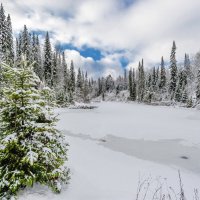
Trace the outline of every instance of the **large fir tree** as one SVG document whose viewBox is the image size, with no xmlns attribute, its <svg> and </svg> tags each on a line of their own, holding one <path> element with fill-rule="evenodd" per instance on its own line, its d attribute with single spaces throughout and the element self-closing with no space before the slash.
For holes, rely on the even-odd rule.
<svg viewBox="0 0 200 200">
<path fill-rule="evenodd" d="M 170 61 L 170 76 L 169 91 L 171 95 L 171 99 L 175 98 L 174 97 L 175 91 L 176 91 L 177 81 L 177 68 L 176 53 L 176 45 L 174 40 L 173 43 L 173 44 L 171 52 Z"/>
<path fill-rule="evenodd" d="M 67 145 L 62 134 L 57 130 L 55 128 L 56 119 L 48 102 L 50 98 L 51 91 L 47 88 L 37 89 L 40 81 L 33 71 L 33 67 L 28 65 L 27 61 L 23 60 L 17 68 L 13 68 L 6 65 L 2 65 L 3 81 L 3 85 L 2 89 L 3 93 L 3 97 L 0 101 L 0 127 L 1 131 L 0 138 L 0 142 L 1 146 L 0 151 L 0 199 L 11 199 L 11 197 L 16 195 L 19 190 L 37 183 L 45 184 L 51 187 L 55 192 L 60 192 L 62 183 L 67 182 L 69 178 L 69 171 L 65 164 L 67 157 Z"/>
</svg>

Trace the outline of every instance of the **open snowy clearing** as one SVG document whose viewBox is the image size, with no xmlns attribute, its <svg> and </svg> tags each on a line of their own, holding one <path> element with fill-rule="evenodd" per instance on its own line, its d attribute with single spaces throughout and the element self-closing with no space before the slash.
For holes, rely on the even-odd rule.
<svg viewBox="0 0 200 200">
<path fill-rule="evenodd" d="M 20 200 L 47 200 L 113 200 L 131 200 L 135 199 L 139 176 L 143 178 L 153 177 L 151 183 L 155 185 L 159 182 L 167 178 L 167 183 L 178 191 L 179 184 L 177 172 L 180 168 L 185 190 L 188 199 L 192 199 L 193 188 L 200 188 L 200 163 L 199 159 L 200 151 L 200 112 L 194 109 L 177 108 L 169 107 L 156 107 L 139 104 L 111 103 L 99 103 L 97 109 L 89 110 L 59 109 L 56 110 L 59 114 L 58 128 L 64 132 L 67 140 L 70 145 L 69 150 L 69 166 L 71 170 L 71 177 L 70 184 L 63 189 L 62 193 L 58 195 L 54 194 L 45 187 L 37 186 L 31 189 L 28 189 L 20 194 Z M 155 189 L 151 188 L 152 192 Z"/>
</svg>

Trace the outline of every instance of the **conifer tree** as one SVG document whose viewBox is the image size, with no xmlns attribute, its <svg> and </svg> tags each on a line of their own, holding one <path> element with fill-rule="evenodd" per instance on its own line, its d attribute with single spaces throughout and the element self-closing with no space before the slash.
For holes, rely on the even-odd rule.
<svg viewBox="0 0 200 200">
<path fill-rule="evenodd" d="M 136 88 L 137 87 L 136 84 L 135 71 L 135 70 L 133 67 L 132 74 L 132 100 L 135 101 L 137 97 L 137 93 Z"/>
<path fill-rule="evenodd" d="M 39 79 L 33 71 L 33 67 L 28 64 L 29 62 L 23 59 L 17 69 L 6 65 L 2 65 L 3 81 L 3 99 L 0 100 L 0 127 L 1 131 L 0 140 L 1 145 L 0 152 L 0 199 L 10 199 L 17 194 L 18 191 L 28 186 L 32 186 L 36 183 L 45 184 L 51 187 L 53 191 L 60 192 L 61 188 L 61 184 L 67 182 L 69 178 L 69 172 L 65 162 L 67 159 L 67 145 L 62 134 L 57 130 L 55 128 L 56 119 L 48 102 L 51 98 L 52 91 L 45 87 L 38 90 Z"/>
<path fill-rule="evenodd" d="M 13 66 L 14 62 L 15 55 L 14 54 L 13 36 L 12 29 L 12 25 L 10 15 L 7 16 L 6 27 L 7 31 L 6 38 L 6 46 L 7 44 L 6 53 L 6 63 L 10 65 L 11 66 Z"/>
<path fill-rule="evenodd" d="M 145 94 L 145 78 L 144 69 L 143 58 L 141 63 L 141 65 L 139 61 L 139 64 L 138 69 L 139 73 L 138 80 L 138 91 L 137 89 L 138 93 L 138 99 L 141 103 L 142 102 Z"/>
<path fill-rule="evenodd" d="M 186 70 L 184 69 L 182 70 L 181 68 L 181 72 L 180 70 L 178 77 L 181 91 L 184 91 L 186 87 L 187 83 L 187 77 Z"/>
<path fill-rule="evenodd" d="M 68 69 L 65 58 L 65 54 L 63 51 L 62 56 L 62 63 L 64 75 L 64 84 L 63 82 L 64 91 L 65 95 L 69 90 L 69 74 Z"/>
<path fill-rule="evenodd" d="M 177 64 L 176 57 L 176 45 L 174 40 L 173 43 L 170 59 L 170 76 L 169 91 L 171 95 L 171 99 L 175 98 L 174 97 L 175 91 L 176 91 L 177 81 L 177 66 L 176 62 Z"/>
<path fill-rule="evenodd" d="M 7 25 L 5 13 L 4 9 L 3 4 L 1 4 L 0 9 L 0 58 L 2 61 L 6 61 L 7 44 L 6 40 L 7 38 Z"/>
<path fill-rule="evenodd" d="M 17 39 L 16 37 L 16 61 L 15 59 L 16 63 L 20 63 L 22 54 L 22 37 L 21 32 L 18 37 Z"/>
<path fill-rule="evenodd" d="M 148 89 L 148 90 L 152 89 L 152 76 L 150 72 L 148 75 L 148 76 L 146 85 Z"/>
<path fill-rule="evenodd" d="M 52 87 L 52 64 L 53 66 L 52 61 L 52 50 L 50 41 L 49 37 L 49 33 L 47 31 L 45 40 L 44 45 L 44 60 L 43 64 L 44 70 L 44 77 L 45 81 L 48 86 Z"/>
<path fill-rule="evenodd" d="M 182 98 L 182 93 L 180 79 L 179 81 L 176 88 L 175 95 L 175 101 L 180 102 Z"/>
<path fill-rule="evenodd" d="M 102 93 L 102 87 L 101 78 L 98 78 L 98 85 L 97 96 L 100 96 Z"/>
<path fill-rule="evenodd" d="M 32 62 L 33 58 L 32 60 L 31 44 L 31 34 L 29 33 L 26 25 L 24 25 L 24 29 L 22 33 L 22 48 L 21 50 L 23 55 L 25 55 L 28 61 L 31 62 Z"/>
<path fill-rule="evenodd" d="M 187 78 L 187 79 L 190 83 L 192 80 L 192 76 L 193 78 L 192 73 L 190 59 L 188 54 L 185 54 L 184 64 L 184 68 Z"/>
<path fill-rule="evenodd" d="M 156 72 L 156 91 L 158 89 L 159 83 L 159 77 L 160 79 L 159 74 L 160 76 L 159 71 L 159 67 L 157 67 Z"/>
<path fill-rule="evenodd" d="M 152 76 L 152 85 L 151 83 L 153 91 L 156 91 L 157 79 L 156 71 L 155 67 L 153 67 Z"/>
<path fill-rule="evenodd" d="M 127 70 L 125 68 L 124 71 L 124 90 L 127 90 L 128 88 L 127 74 Z"/>
<path fill-rule="evenodd" d="M 87 73 L 86 71 L 84 83 L 84 88 L 83 93 L 84 97 L 83 98 L 85 103 L 88 103 L 90 99 L 89 98 L 89 85 Z"/>
<path fill-rule="evenodd" d="M 114 90 L 115 86 L 113 78 L 111 75 L 109 75 L 106 77 L 105 84 L 106 91 L 111 92 Z"/>
<path fill-rule="evenodd" d="M 62 64 L 63 60 L 62 55 L 60 51 L 58 51 L 57 54 L 57 83 L 58 83 L 57 87 L 58 89 L 62 88 L 64 79 L 63 75 L 64 71 L 63 70 L 63 65 L 62 67 L 63 63 Z"/>
<path fill-rule="evenodd" d="M 43 80 L 44 79 L 43 74 L 42 62 L 41 53 L 40 42 L 37 34 L 37 36 L 36 36 L 33 32 L 32 39 L 32 58 L 34 62 L 34 70 L 37 76 L 39 76 L 40 80 Z"/>
<path fill-rule="evenodd" d="M 146 92 L 145 97 L 145 101 L 149 103 L 151 103 L 153 94 L 153 90 L 152 79 L 153 74 L 149 73 L 148 76 L 147 80 L 146 81 L 146 86 L 145 91 L 146 89 L 145 94 Z"/>
<path fill-rule="evenodd" d="M 68 91 L 69 95 L 69 102 L 72 103 L 74 102 L 74 98 L 75 86 L 75 74 L 73 61 L 71 61 L 69 73 L 69 90 L 68 88 L 69 92 Z"/>
<path fill-rule="evenodd" d="M 84 84 L 82 76 L 81 70 L 79 67 L 76 81 L 76 97 L 77 97 L 79 101 L 83 99 L 83 92 Z"/>
<path fill-rule="evenodd" d="M 133 100 L 133 83 L 132 79 L 133 77 L 132 73 L 132 69 L 130 69 L 129 72 L 129 94 L 130 100 Z"/>
<path fill-rule="evenodd" d="M 161 59 L 161 64 L 160 77 L 160 81 L 159 86 L 162 92 L 165 91 L 166 87 L 166 76 L 165 65 L 163 57 Z"/>
<path fill-rule="evenodd" d="M 73 61 L 71 61 L 70 70 L 70 79 L 69 83 L 70 81 L 69 85 L 70 83 L 69 88 L 70 92 L 73 94 L 75 90 L 75 76 L 74 65 Z"/>
<path fill-rule="evenodd" d="M 52 63 L 52 84 L 55 89 L 56 87 L 57 86 L 59 81 L 58 76 L 58 52 L 54 52 L 53 54 Z"/>
</svg>

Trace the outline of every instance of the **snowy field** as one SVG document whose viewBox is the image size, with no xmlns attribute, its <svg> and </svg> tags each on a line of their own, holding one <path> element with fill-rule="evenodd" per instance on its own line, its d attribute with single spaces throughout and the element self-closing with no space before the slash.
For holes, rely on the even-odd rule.
<svg viewBox="0 0 200 200">
<path fill-rule="evenodd" d="M 138 180 L 149 178 L 152 185 L 148 192 L 154 192 L 156 186 L 161 182 L 173 187 L 178 194 L 179 190 L 178 171 L 180 169 L 185 192 L 188 200 L 192 200 L 193 188 L 200 188 L 200 112 L 194 109 L 190 109 L 169 107 L 156 107 L 139 104 L 111 103 L 98 103 L 98 108 L 91 110 L 61 109 L 56 110 L 59 114 L 58 128 L 63 131 L 69 144 L 69 166 L 71 170 L 71 177 L 70 184 L 64 188 L 61 194 L 57 195 L 52 193 L 46 187 L 36 186 L 32 189 L 28 189 L 20 194 L 20 200 L 105 200 L 134 200 L 136 196 L 136 192 L 138 184 Z"/>
</svg>

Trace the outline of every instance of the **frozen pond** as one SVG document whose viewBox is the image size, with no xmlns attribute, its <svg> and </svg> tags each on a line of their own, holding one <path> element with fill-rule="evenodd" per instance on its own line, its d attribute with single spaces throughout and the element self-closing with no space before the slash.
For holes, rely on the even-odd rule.
<svg viewBox="0 0 200 200">
<path fill-rule="evenodd" d="M 20 200 L 63 200 L 67 199 L 74 200 L 131 200 L 135 199 L 138 182 L 139 177 L 152 177 L 152 182 L 156 185 L 164 180 L 178 193 L 179 189 L 178 170 L 180 170 L 187 199 L 193 199 L 193 188 L 199 188 L 200 178 L 200 164 L 199 160 L 200 150 L 200 112 L 194 109 L 167 107 L 158 107 L 139 104 L 117 103 L 101 103 L 97 104 L 98 108 L 90 110 L 62 109 L 55 110 L 59 115 L 60 120 L 56 126 L 64 133 L 69 144 L 69 159 L 68 164 L 71 170 L 71 179 L 70 183 L 63 191 L 60 195 L 56 195 L 51 192 L 45 187 L 36 186 L 32 189 L 25 192 L 20 196 Z M 155 191 L 155 186 L 149 190 Z"/>
</svg>

